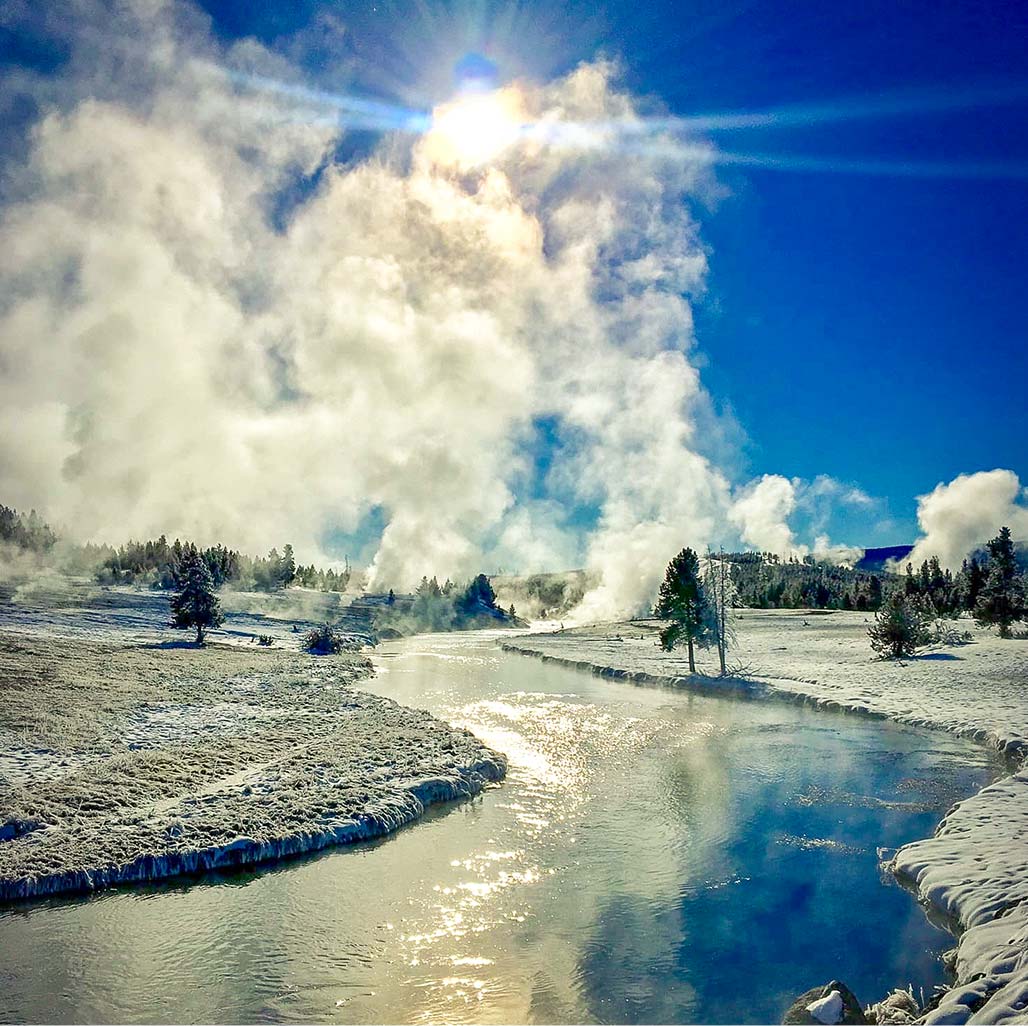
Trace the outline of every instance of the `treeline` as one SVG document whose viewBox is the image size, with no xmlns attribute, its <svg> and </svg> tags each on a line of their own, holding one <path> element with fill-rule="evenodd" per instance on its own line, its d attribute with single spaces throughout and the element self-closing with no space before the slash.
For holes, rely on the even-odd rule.
<svg viewBox="0 0 1028 1026">
<path fill-rule="evenodd" d="M 578 570 L 517 576 L 496 575 L 490 582 L 497 592 L 497 602 L 505 607 L 514 602 L 524 614 L 533 618 L 548 619 L 561 617 L 580 603 L 588 590 L 598 582 L 598 576 L 594 577 L 584 571 Z"/>
<path fill-rule="evenodd" d="M 988 577 L 988 568 L 975 557 L 963 561 L 961 572 L 954 576 L 949 569 L 943 570 L 937 557 L 932 556 L 917 569 L 911 563 L 907 563 L 903 584 L 904 594 L 919 598 L 925 606 L 939 616 L 956 616 L 963 612 L 973 612 Z"/>
<path fill-rule="evenodd" d="M 894 590 L 902 589 L 905 594 L 920 599 L 923 606 L 936 616 L 955 617 L 963 612 L 974 613 L 987 586 L 991 565 L 997 562 L 987 549 L 964 560 L 960 571 L 955 574 L 942 567 L 937 557 L 928 558 L 918 567 L 908 563 L 903 574 L 857 570 L 818 560 L 811 556 L 784 559 L 772 553 L 729 553 L 722 557 L 732 563 L 732 576 L 739 604 L 751 608 L 797 608 L 877 611 Z M 1003 549 L 1007 562 L 1015 557 L 1007 554 L 1010 544 L 1008 536 Z"/>
<path fill-rule="evenodd" d="M 1003 526 L 996 537 L 987 543 L 986 552 L 980 559 L 978 553 L 963 561 L 961 571 L 955 576 L 941 569 L 938 559 L 930 558 L 915 572 L 913 566 L 908 563 L 904 584 L 904 595 L 919 602 L 929 615 L 956 616 L 963 612 L 970 612 L 980 626 L 997 626 L 1001 637 L 1009 637 L 1013 624 L 1028 618 L 1028 572 L 1022 571 L 1009 527 Z"/>
<path fill-rule="evenodd" d="M 930 631 L 929 624 L 940 617 L 954 617 L 969 611 L 981 628 L 997 627 L 1001 638 L 1011 638 L 1013 624 L 1028 619 L 1028 571 L 1023 570 L 1009 527 L 1003 526 L 996 537 L 989 541 L 980 559 L 981 549 L 964 561 L 957 576 L 942 570 L 936 558 L 927 559 L 916 572 L 912 564 L 908 564 L 902 586 L 893 588 L 869 632 L 873 649 L 885 658 L 897 658 L 912 655 L 918 647 L 938 638 L 941 630 Z"/>
<path fill-rule="evenodd" d="M 963 561 L 961 570 L 955 575 L 941 567 L 936 557 L 925 560 L 917 570 L 908 562 L 903 580 L 903 594 L 918 599 L 929 613 L 937 616 L 954 617 L 966 612 L 985 622 L 990 622 L 994 613 L 1011 623 L 1023 617 L 1028 600 L 1028 574 L 1021 571 L 1009 529 L 1004 526 L 996 538 L 989 542 L 984 554 L 978 553 Z M 998 603 L 997 596 L 1005 596 Z"/>
<path fill-rule="evenodd" d="M 1022 569 L 1023 555 L 1013 541 L 1009 528 L 1003 527 L 996 537 L 963 561 L 961 569 L 955 574 L 942 567 L 937 556 L 924 560 L 918 568 L 909 562 L 903 574 L 852 569 L 817 560 L 812 557 L 783 559 L 771 553 L 731 553 L 720 557 L 731 563 L 736 604 L 752 608 L 798 608 L 878 611 L 899 593 L 912 601 L 922 618 L 956 617 L 968 612 L 982 625 L 998 626 L 1002 635 L 1007 637 L 1013 624 L 1028 617 L 1028 573 Z"/>
<path fill-rule="evenodd" d="M 471 629 L 481 627 L 521 624 L 513 605 L 506 612 L 497 605 L 495 593 L 486 575 L 480 574 L 461 588 L 448 579 L 442 586 L 437 579 L 424 577 L 413 595 L 396 595 L 391 589 L 376 619 L 376 628 L 381 636 L 390 632 L 403 635 L 426 632 L 440 632 Z"/>
<path fill-rule="evenodd" d="M 0 542 L 13 546 L 19 549 L 36 553 L 44 553 L 53 548 L 57 539 L 55 532 L 43 520 L 34 509 L 26 516 L 13 509 L 0 504 Z"/>
<path fill-rule="evenodd" d="M 204 548 L 177 539 L 170 544 L 163 534 L 159 539 L 142 542 L 132 541 L 116 549 L 108 546 L 90 546 L 97 557 L 96 579 L 103 584 L 140 584 L 162 589 L 181 588 L 183 568 L 190 553 L 198 554 L 210 572 L 216 588 L 229 583 L 240 590 L 275 591 L 294 585 L 325 591 L 344 591 L 349 581 L 349 569 L 341 572 L 296 564 L 292 546 L 286 543 L 281 554 L 274 547 L 265 557 L 251 557 L 221 545 Z"/>
<path fill-rule="evenodd" d="M 274 548 L 264 557 L 252 557 L 220 544 L 205 548 L 177 539 L 169 543 L 164 534 L 155 540 L 131 541 L 119 547 L 92 544 L 78 545 L 62 541 L 57 552 L 58 534 L 33 510 L 27 515 L 0 504 L 0 544 L 24 552 L 48 557 L 43 561 L 67 573 L 93 574 L 98 582 L 104 584 L 133 584 L 171 590 L 182 587 L 182 573 L 189 553 L 197 553 L 209 569 L 216 588 L 228 583 L 241 590 L 276 591 L 292 585 L 328 592 L 345 591 L 351 576 L 349 565 L 341 571 L 296 563 L 291 545 L 286 544 L 281 554 Z"/>
<path fill-rule="evenodd" d="M 722 558 L 731 563 L 731 575 L 738 603 L 744 607 L 769 609 L 782 608 L 839 609 L 874 611 L 881 606 L 889 575 L 868 571 L 861 571 L 816 559 L 812 556 L 783 558 L 773 553 L 725 553 Z"/>
</svg>

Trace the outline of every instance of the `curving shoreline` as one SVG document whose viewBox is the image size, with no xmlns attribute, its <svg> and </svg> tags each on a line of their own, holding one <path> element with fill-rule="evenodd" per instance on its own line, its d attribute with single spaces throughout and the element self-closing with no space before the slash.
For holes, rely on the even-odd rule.
<svg viewBox="0 0 1028 1026">
<path fill-rule="evenodd" d="M 453 775 L 422 780 L 398 790 L 394 797 L 371 804 L 362 812 L 327 824 L 318 831 L 300 831 L 262 842 L 243 836 L 222 845 L 169 854 L 147 854 L 125 864 L 34 875 L 0 878 L 0 901 L 10 902 L 63 894 L 85 893 L 124 884 L 148 882 L 220 869 L 278 861 L 332 847 L 357 843 L 389 834 L 419 819 L 431 805 L 477 796 L 490 782 L 500 782 L 506 774 L 506 760 L 497 752 L 471 766 L 454 766 Z"/>
<path fill-rule="evenodd" d="M 955 983 L 919 1021 L 927 1024 L 1028 1022 L 1028 697 L 1018 703 L 1018 692 L 1028 676 L 1028 661 L 1017 648 L 998 649 L 990 639 L 982 639 L 979 662 L 1000 651 L 1015 662 L 1005 667 L 1011 687 L 992 697 L 966 692 L 963 710 L 951 694 L 928 696 L 919 703 L 911 692 L 920 685 L 897 677 L 895 668 L 871 663 L 848 638 L 825 631 L 823 660 L 803 679 L 767 671 L 725 678 L 688 675 L 679 657 L 655 651 L 644 622 L 523 636 L 501 643 L 505 650 L 580 669 L 607 678 L 756 700 L 777 700 L 949 731 L 994 747 L 1005 755 L 1012 773 L 950 809 L 932 837 L 903 846 L 885 865 L 924 903 L 939 911 L 959 930 L 954 957 Z M 816 631 L 823 626 L 778 613 L 767 634 L 745 654 L 772 661 L 783 646 L 770 643 L 795 638 L 811 648 L 817 647 Z M 947 663 L 967 660 L 943 656 L 933 669 L 945 675 Z M 853 667 L 866 676 L 879 676 L 878 682 L 853 682 Z M 750 615 L 759 630 L 773 618 Z M 841 664 L 840 681 L 828 676 Z M 770 637 L 772 629 L 786 633 Z"/>
<path fill-rule="evenodd" d="M 133 646 L 36 639 L 0 632 L 0 673 L 9 685 L 0 718 L 0 902 L 18 901 L 271 861 L 385 835 L 419 818 L 430 805 L 471 797 L 506 776 L 507 760 L 469 734 L 423 712 L 352 687 L 374 671 L 363 656 L 343 656 L 321 661 L 293 652 L 222 649 L 154 651 Z M 90 708 L 96 684 L 106 676 L 105 709 Z"/>
<path fill-rule="evenodd" d="M 507 761 L 465 731 L 354 686 L 372 671 L 368 660 L 354 654 L 321 660 L 282 649 L 216 645 L 205 651 L 142 644 L 117 624 L 90 635 L 56 634 L 50 611 L 0 634 L 0 676 L 8 686 L 0 714 L 0 901 L 31 899 L 275 860 L 384 835 L 417 819 L 431 804 L 471 796 L 504 777 Z M 1015 772 L 951 809 L 932 838 L 904 846 L 889 863 L 896 876 L 962 930 L 955 956 L 957 982 L 922 1022 L 1024 1022 L 1028 983 L 1028 767 L 1022 769 L 1028 732 L 1023 686 L 1028 648 L 980 636 L 977 644 L 901 665 L 871 662 L 858 614 L 819 618 L 746 612 L 740 654 L 750 665 L 737 678 L 689 677 L 679 656 L 658 652 L 648 624 L 610 625 L 503 639 L 502 648 L 611 678 L 760 700 L 778 700 L 944 729 L 1001 749 Z"/>
</svg>

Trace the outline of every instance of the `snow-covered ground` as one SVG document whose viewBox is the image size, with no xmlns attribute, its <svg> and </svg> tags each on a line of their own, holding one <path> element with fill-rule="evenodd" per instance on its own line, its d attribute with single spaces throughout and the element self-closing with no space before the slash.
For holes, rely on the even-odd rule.
<svg viewBox="0 0 1028 1026">
<path fill-rule="evenodd" d="M 126 644 L 163 644 L 167 647 L 190 643 L 193 632 L 172 627 L 168 592 L 124 586 L 100 586 L 84 578 L 70 578 L 48 572 L 13 590 L 9 602 L 0 597 L 0 625 L 5 631 L 32 636 L 69 638 Z M 226 622 L 208 635 L 213 643 L 243 646 L 257 645 L 259 636 L 271 637 L 274 647 L 299 650 L 306 631 L 327 622 L 358 644 L 371 640 L 371 620 L 365 611 L 354 611 L 347 608 L 353 596 L 293 588 L 275 593 L 239 592 L 225 589 L 218 593 Z"/>
<path fill-rule="evenodd" d="M 1028 640 L 1006 640 L 962 622 L 975 638 L 969 645 L 930 648 L 917 658 L 895 662 L 874 659 L 866 633 L 869 617 L 862 613 L 746 610 L 738 622 L 738 643 L 731 656 L 734 677 L 689 676 L 685 652 L 661 652 L 654 620 L 593 626 L 511 639 L 504 647 L 633 682 L 726 691 L 742 696 L 800 701 L 829 709 L 845 709 L 943 729 L 979 739 L 1004 751 L 1016 772 L 954 807 L 932 838 L 908 845 L 893 854 L 888 867 L 915 888 L 921 900 L 946 914 L 959 934 L 955 958 L 956 984 L 922 1020 L 928 1023 L 1028 1023 L 1028 765 Z M 698 652 L 699 674 L 717 672 L 716 654 Z"/>
<path fill-rule="evenodd" d="M 372 672 L 369 660 L 353 653 L 319 659 L 296 651 L 291 622 L 260 619 L 260 631 L 278 639 L 267 649 L 243 639 L 249 612 L 232 615 L 205 651 L 188 646 L 180 632 L 165 631 L 167 599 L 147 593 L 105 592 L 86 595 L 79 589 L 61 609 L 36 600 L 0 606 L 0 900 L 99 887 L 275 858 L 383 834 L 417 818 L 429 803 L 472 795 L 505 774 L 505 760 L 469 734 L 431 716 L 353 687 Z"/>
</svg>

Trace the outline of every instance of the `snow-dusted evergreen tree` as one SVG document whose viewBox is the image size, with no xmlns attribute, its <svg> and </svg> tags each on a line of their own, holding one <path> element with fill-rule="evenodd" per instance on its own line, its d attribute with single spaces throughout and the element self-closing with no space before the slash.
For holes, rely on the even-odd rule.
<svg viewBox="0 0 1028 1026">
<path fill-rule="evenodd" d="M 897 588 L 888 598 L 876 614 L 874 624 L 867 629 L 873 650 L 884 658 L 897 658 L 913 655 L 916 649 L 929 643 L 931 639 L 930 618 L 918 596 L 908 594 L 902 589 Z"/>
<path fill-rule="evenodd" d="M 722 552 L 716 557 L 709 549 L 704 562 L 702 588 L 706 604 L 707 624 L 710 638 L 718 651 L 721 676 L 727 675 L 727 650 L 734 645 L 736 638 L 735 630 L 737 590 L 731 575 L 731 565 Z"/>
<path fill-rule="evenodd" d="M 970 560 L 965 559 L 958 577 L 958 585 L 961 605 L 963 609 L 973 612 L 976 606 L 988 576 L 985 568 L 981 566 L 977 558 L 973 555 Z"/>
<path fill-rule="evenodd" d="M 214 580 L 204 558 L 191 546 L 185 553 L 180 569 L 181 590 L 170 599 L 174 626 L 183 629 L 195 627 L 197 632 L 196 640 L 198 645 L 204 645 L 204 630 L 218 627 L 223 621 L 218 598 L 215 593 Z"/>
<path fill-rule="evenodd" d="M 1020 579 L 1010 529 L 1005 526 L 1000 529 L 999 535 L 988 543 L 989 556 L 988 575 L 974 608 L 974 616 L 979 626 L 998 626 L 1000 638 L 1010 638 L 1012 624 L 1026 616 L 1024 584 Z"/>
<path fill-rule="evenodd" d="M 284 548 L 279 570 L 279 579 L 281 587 L 286 587 L 295 581 L 297 574 L 297 570 L 292 545 L 287 543 Z"/>
<path fill-rule="evenodd" d="M 464 592 L 455 602 L 455 607 L 458 613 L 465 615 L 472 615 L 478 612 L 496 610 L 496 596 L 487 576 L 483 574 L 479 574 L 469 583 Z M 437 581 L 434 577 L 430 583 L 434 594 L 441 594 Z"/>
<path fill-rule="evenodd" d="M 668 652 L 683 641 L 687 643 L 690 672 L 695 672 L 694 646 L 698 644 L 705 647 L 708 642 L 710 632 L 706 601 L 700 577 L 699 559 L 691 548 L 685 548 L 669 563 L 654 611 L 655 617 L 668 621 L 668 625 L 660 632 L 661 647 Z"/>
</svg>

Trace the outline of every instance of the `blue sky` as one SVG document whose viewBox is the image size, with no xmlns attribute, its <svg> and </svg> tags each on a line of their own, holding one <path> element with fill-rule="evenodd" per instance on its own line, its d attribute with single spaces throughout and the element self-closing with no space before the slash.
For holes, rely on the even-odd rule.
<svg viewBox="0 0 1028 1026">
<path fill-rule="evenodd" d="M 703 378 L 718 405 L 737 419 L 744 437 L 740 471 L 812 478 L 827 472 L 884 500 L 875 510 L 844 508 L 833 511 L 832 534 L 870 545 L 902 542 L 914 536 L 915 496 L 964 472 L 1006 467 L 1024 476 L 1028 463 L 1024 410 L 1028 355 L 1023 287 L 1028 259 L 1028 64 L 1028 8 L 1018 4 L 902 3 L 873 0 L 855 6 L 805 2 L 565 5 L 561 10 L 521 7 L 526 53 L 497 29 L 510 8 L 504 5 L 429 5 L 436 19 L 429 41 L 439 38 L 439 24 L 454 26 L 455 42 L 500 57 L 500 73 L 553 76 L 600 52 L 621 58 L 632 91 L 657 98 L 676 116 L 911 95 L 929 109 L 898 115 L 719 133 L 718 146 L 752 153 L 899 164 L 952 165 L 952 174 L 853 173 L 843 171 L 721 167 L 726 196 L 698 215 L 710 258 L 708 290 L 696 309 Z M 211 2 L 204 5 L 225 37 L 254 34 L 268 42 L 283 39 L 327 9 L 347 25 L 346 72 L 327 67 L 321 53 L 310 60 L 311 75 L 361 82 L 364 61 L 390 71 L 376 86 L 413 96 L 425 71 L 409 60 L 410 12 L 403 5 Z M 1010 93 L 1002 102 L 965 103 L 966 95 L 987 89 Z M 972 165 L 997 165 L 1001 172 L 976 173 Z"/>
<path fill-rule="evenodd" d="M 884 545 L 915 541 L 956 558 L 1010 520 L 1028 537 L 1024 280 L 1028 243 L 1028 23 L 1024 5 L 769 2 L 676 4 L 161 0 L 81 0 L 72 19 L 31 3 L 0 8 L 0 216 L 17 260 L 0 263 L 0 491 L 14 506 L 37 507 L 94 539 L 175 532 L 256 550 L 292 540 L 302 558 L 372 560 L 382 580 L 494 567 L 612 566 L 609 593 L 643 592 L 680 544 L 741 544 L 790 551 L 820 544 Z M 514 89 L 453 99 L 468 54 L 483 54 Z M 493 106 L 454 144 L 453 126 L 482 100 L 523 104 L 527 123 Z M 153 415 L 172 394 L 191 406 L 175 436 Z M 490 155 L 464 164 L 484 133 Z M 919 509 L 916 497 L 952 481 Z"/>
</svg>

